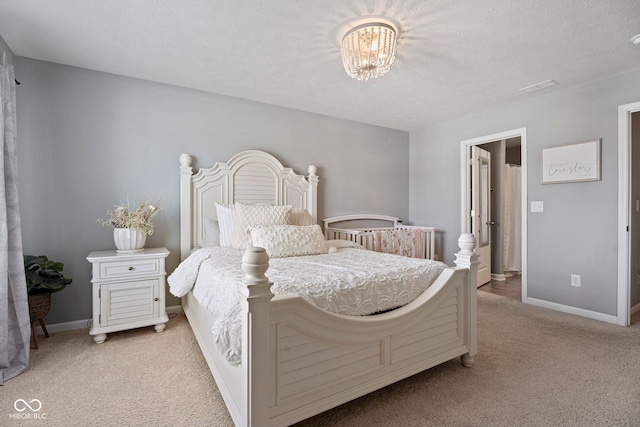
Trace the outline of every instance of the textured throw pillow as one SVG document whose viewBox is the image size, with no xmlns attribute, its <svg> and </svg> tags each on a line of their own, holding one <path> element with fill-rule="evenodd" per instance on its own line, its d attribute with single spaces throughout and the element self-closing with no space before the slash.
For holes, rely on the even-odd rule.
<svg viewBox="0 0 640 427">
<path fill-rule="evenodd" d="M 327 252 L 323 235 L 320 226 L 316 225 L 306 226 L 284 225 L 250 227 L 250 231 L 253 245 L 265 248 L 268 254 L 272 258 L 321 254 Z"/>
<path fill-rule="evenodd" d="M 220 246 L 220 234 L 219 225 L 218 221 L 217 221 L 205 216 L 203 222 L 204 232 L 204 236 L 203 247 Z"/>
<path fill-rule="evenodd" d="M 292 208 L 289 215 L 289 219 L 288 224 L 293 225 L 303 226 L 307 226 L 314 225 L 315 223 L 310 213 L 306 209 L 300 208 Z"/>
<path fill-rule="evenodd" d="M 238 249 L 244 249 L 252 245 L 249 227 L 253 226 L 286 225 L 291 207 L 290 205 L 277 206 L 261 204 L 248 205 L 239 203 L 235 203 L 235 227 L 231 246 Z"/>
<path fill-rule="evenodd" d="M 235 216 L 235 209 L 234 205 L 229 205 L 215 204 L 219 228 L 219 240 L 220 246 L 227 247 L 232 246 L 232 243 L 236 221 Z"/>
</svg>

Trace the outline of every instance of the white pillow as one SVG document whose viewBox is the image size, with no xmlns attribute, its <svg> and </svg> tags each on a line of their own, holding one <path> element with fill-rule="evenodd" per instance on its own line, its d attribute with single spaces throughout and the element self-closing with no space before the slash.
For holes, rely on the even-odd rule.
<svg viewBox="0 0 640 427">
<path fill-rule="evenodd" d="M 320 226 L 318 224 L 309 226 L 283 225 L 250 227 L 250 231 L 253 245 L 265 248 L 268 254 L 272 258 L 320 254 L 327 253 L 325 242 Z"/>
<path fill-rule="evenodd" d="M 232 242 L 233 238 L 236 220 L 235 206 L 230 204 L 229 206 L 215 203 L 216 210 L 219 228 L 219 242 L 220 246 L 228 247 L 232 246 Z"/>
<path fill-rule="evenodd" d="M 254 226 L 283 225 L 287 224 L 289 213 L 292 207 L 289 205 L 277 206 L 261 204 L 248 205 L 240 203 L 235 203 L 235 225 L 232 242 L 231 246 L 237 249 L 245 249 L 253 244 L 249 232 L 249 227 Z"/>
<path fill-rule="evenodd" d="M 203 221 L 204 235 L 203 247 L 220 246 L 220 235 L 219 222 L 210 218 L 205 216 Z"/>
<path fill-rule="evenodd" d="M 337 249 L 348 248 L 358 248 L 363 249 L 362 245 L 358 244 L 358 243 L 346 240 L 326 240 L 325 244 L 327 248 L 333 247 Z"/>
<path fill-rule="evenodd" d="M 316 224 L 308 210 L 301 208 L 292 208 L 289 215 L 289 219 L 288 224 L 292 225 L 305 226 L 315 225 Z"/>
</svg>

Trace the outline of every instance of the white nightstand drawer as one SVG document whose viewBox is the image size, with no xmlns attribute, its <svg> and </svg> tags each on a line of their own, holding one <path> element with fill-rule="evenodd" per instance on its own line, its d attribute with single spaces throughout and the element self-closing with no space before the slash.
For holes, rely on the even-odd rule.
<svg viewBox="0 0 640 427">
<path fill-rule="evenodd" d="M 153 274 L 159 274 L 160 270 L 159 259 L 155 259 L 122 261 L 106 262 L 100 263 L 100 280 L 104 280 L 126 278 L 131 278 Z"/>
</svg>

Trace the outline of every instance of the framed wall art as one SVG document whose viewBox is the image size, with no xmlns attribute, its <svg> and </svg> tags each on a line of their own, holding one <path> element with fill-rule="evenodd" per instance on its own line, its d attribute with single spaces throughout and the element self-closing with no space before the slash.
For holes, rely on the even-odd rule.
<svg viewBox="0 0 640 427">
<path fill-rule="evenodd" d="M 589 181 L 596 181 L 601 179 L 600 164 L 601 142 L 600 138 L 586 141 L 542 148 L 540 157 L 541 175 L 541 183 L 544 184 L 578 182 Z"/>
</svg>

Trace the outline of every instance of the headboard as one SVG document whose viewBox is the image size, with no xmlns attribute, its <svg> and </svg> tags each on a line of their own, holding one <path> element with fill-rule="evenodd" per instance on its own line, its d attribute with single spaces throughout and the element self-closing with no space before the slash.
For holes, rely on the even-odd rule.
<svg viewBox="0 0 640 427">
<path fill-rule="evenodd" d="M 266 203 L 277 205 L 289 205 L 307 210 L 317 222 L 317 187 L 319 178 L 316 174 L 317 170 L 314 164 L 308 167 L 308 177 L 296 174 L 291 168 L 285 167 L 274 157 L 266 152 L 255 150 L 248 150 L 237 154 L 225 163 L 218 162 L 212 168 L 201 168 L 196 174 L 192 174 L 192 157 L 188 154 L 181 154 L 180 159 L 180 235 L 181 259 L 186 258 L 194 247 L 200 245 L 204 239 L 203 218 L 217 219 L 215 203 L 230 204 L 237 202 L 249 204 Z"/>
</svg>

